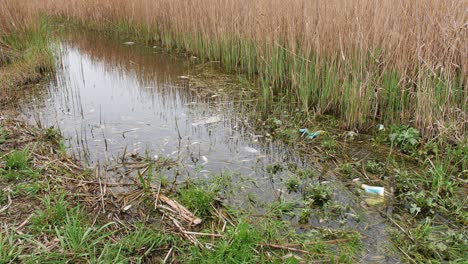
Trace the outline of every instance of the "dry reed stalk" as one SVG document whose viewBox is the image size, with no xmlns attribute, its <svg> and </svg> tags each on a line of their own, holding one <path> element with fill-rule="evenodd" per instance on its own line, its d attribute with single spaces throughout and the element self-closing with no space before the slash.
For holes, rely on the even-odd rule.
<svg viewBox="0 0 468 264">
<path fill-rule="evenodd" d="M 449 128 L 459 139 L 464 137 L 467 121 L 467 98 L 466 94 L 468 61 L 468 12 L 468 2 L 463 0 L 430 0 L 426 1 L 400 0 L 349 0 L 310 1 L 304 0 L 271 0 L 267 1 L 229 0 L 73 0 L 64 5 L 62 1 L 55 0 L 27 1 L 27 7 L 54 15 L 65 16 L 102 29 L 113 27 L 123 32 L 130 32 L 147 40 L 155 40 L 170 48 L 176 47 L 198 55 L 208 60 L 219 60 L 229 70 L 239 70 L 258 75 L 266 89 L 271 86 L 277 89 L 271 91 L 275 97 L 287 91 L 295 96 L 303 108 L 320 113 L 334 113 L 342 116 L 348 128 L 367 128 L 371 121 L 401 122 L 414 124 L 428 136 L 447 132 Z M 24 0 L 17 1 L 24 5 Z"/>
</svg>

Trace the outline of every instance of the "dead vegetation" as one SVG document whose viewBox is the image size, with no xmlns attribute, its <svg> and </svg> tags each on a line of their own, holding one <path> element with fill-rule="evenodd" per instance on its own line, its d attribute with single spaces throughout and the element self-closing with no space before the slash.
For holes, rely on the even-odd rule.
<svg viewBox="0 0 468 264">
<path fill-rule="evenodd" d="M 133 39 L 156 42 L 169 49 L 175 49 L 188 52 L 208 61 L 216 61 L 229 71 L 242 72 L 259 79 L 264 94 L 273 100 L 287 95 L 305 111 L 319 114 L 330 113 L 341 116 L 343 120 L 343 127 L 364 130 L 375 121 L 394 123 L 410 123 L 428 136 L 454 134 L 464 135 L 466 130 L 466 99 L 467 47 L 464 43 L 468 33 L 467 28 L 466 1 L 457 0 L 443 1 L 433 0 L 422 3 L 409 0 L 387 1 L 338 1 L 314 2 L 299 0 L 252 1 L 214 0 L 185 1 L 163 0 L 152 1 L 146 0 L 88 1 L 78 0 L 65 5 L 59 0 L 40 1 L 40 9 L 48 14 L 79 22 L 87 27 L 121 35 L 130 35 Z"/>
</svg>

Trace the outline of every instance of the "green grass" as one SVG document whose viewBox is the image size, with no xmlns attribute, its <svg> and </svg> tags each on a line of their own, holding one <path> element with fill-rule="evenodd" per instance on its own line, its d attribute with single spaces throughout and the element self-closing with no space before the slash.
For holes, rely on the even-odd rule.
<svg viewBox="0 0 468 264">
<path fill-rule="evenodd" d="M 215 197 L 213 193 L 207 190 L 205 190 L 197 186 L 192 185 L 186 188 L 179 190 L 179 195 L 178 197 L 180 202 L 196 215 L 201 217 L 205 219 L 211 216 L 212 209 L 212 205 L 214 205 L 214 199 Z"/>
<path fill-rule="evenodd" d="M 262 238 L 255 228 L 249 224 L 241 221 L 235 228 L 230 228 L 226 233 L 226 238 L 217 243 L 214 250 L 200 250 L 196 247 L 193 248 L 191 257 L 187 261 L 187 263 L 259 263 L 264 262 L 261 255 L 257 253 L 257 246 L 262 240 Z"/>
<path fill-rule="evenodd" d="M 5 157 L 4 168 L 0 170 L 0 177 L 8 181 L 19 181 L 26 180 L 30 178 L 36 178 L 39 172 L 32 168 L 31 159 L 31 155 L 30 150 L 26 148 L 22 150 L 14 150 Z"/>
<path fill-rule="evenodd" d="M 20 244 L 18 239 L 18 235 L 14 233 L 14 231 L 2 226 L 0 229 L 0 263 L 17 263 L 21 254 L 22 254 L 23 249 Z"/>
<path fill-rule="evenodd" d="M 64 224 L 69 213 L 69 203 L 65 199 L 65 195 L 50 197 L 52 196 L 47 196 L 42 200 L 43 209 L 36 211 L 31 219 L 31 230 L 36 233 L 41 233 L 45 232 L 50 233 L 55 231 L 55 227 L 60 226 Z"/>
</svg>

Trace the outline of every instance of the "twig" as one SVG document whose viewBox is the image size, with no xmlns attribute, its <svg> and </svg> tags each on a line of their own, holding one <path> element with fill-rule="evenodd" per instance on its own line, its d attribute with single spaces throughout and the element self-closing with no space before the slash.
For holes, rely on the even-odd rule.
<svg viewBox="0 0 468 264">
<path fill-rule="evenodd" d="M 173 250 L 173 247 L 171 247 L 163 261 L 163 263 L 167 263 L 168 260 Z"/>
<path fill-rule="evenodd" d="M 403 229 L 400 225 L 393 220 L 394 219 L 382 211 L 380 210 L 378 210 L 381 214 L 385 216 L 388 220 L 402 231 L 414 244 L 415 242 L 415 241 L 411 235 L 410 237 L 410 234 Z"/>
<path fill-rule="evenodd" d="M 0 213 L 2 213 L 7 210 L 8 210 L 8 209 L 11 205 L 12 204 L 12 200 L 10 195 L 9 193 L 7 197 L 8 201 L 8 204 L 3 207 L 0 209 Z"/>
<path fill-rule="evenodd" d="M 409 259 L 412 263 L 417 263 L 414 259 L 409 256 L 402 248 L 398 246 L 397 248 Z"/>
<path fill-rule="evenodd" d="M 183 231 L 183 233 L 187 234 L 196 235 L 205 236 L 220 237 L 224 237 L 224 236 L 220 234 L 208 233 L 190 232 L 192 231 Z"/>
<path fill-rule="evenodd" d="M 34 214 L 35 213 L 33 213 L 29 215 L 19 226 L 15 227 L 15 231 L 17 231 L 26 225 Z"/>
<path fill-rule="evenodd" d="M 308 245 L 312 245 L 320 243 L 332 245 L 333 244 L 345 243 L 351 240 L 349 239 L 335 239 L 333 240 L 313 242 L 308 242 L 303 244 Z M 303 245 L 299 244 L 288 244 L 284 246 L 293 247 L 299 247 Z"/>
<path fill-rule="evenodd" d="M 106 212 L 105 209 L 104 194 L 102 185 L 101 180 L 99 173 L 99 165 L 97 166 L 96 167 L 95 173 L 97 180 L 98 178 L 100 190 L 100 194 L 101 200 L 103 214 L 104 213 Z"/>
<path fill-rule="evenodd" d="M 294 252 L 300 252 L 298 253 L 308 254 L 309 252 L 304 250 L 290 247 L 280 245 L 272 244 L 260 244 L 260 246 L 265 246 L 270 247 L 276 249 L 282 249 Z"/>
<path fill-rule="evenodd" d="M 198 225 L 202 223 L 201 219 L 196 217 L 196 216 L 183 206 L 176 201 L 172 200 L 166 196 L 162 194 L 157 194 L 159 195 L 155 195 L 156 202 L 159 197 L 159 201 L 160 200 L 168 205 L 177 212 L 179 216 L 180 216 L 185 220 L 194 225 Z"/>
</svg>

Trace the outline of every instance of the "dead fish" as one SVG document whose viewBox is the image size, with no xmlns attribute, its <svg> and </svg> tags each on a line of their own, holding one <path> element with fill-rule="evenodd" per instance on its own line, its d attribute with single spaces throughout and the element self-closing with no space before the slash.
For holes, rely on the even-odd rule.
<svg viewBox="0 0 468 264">
<path fill-rule="evenodd" d="M 179 79 L 189 79 L 189 76 L 181 75 L 183 76 L 178 76 Z"/>
<path fill-rule="evenodd" d="M 197 121 L 192 123 L 193 126 L 205 125 L 215 123 L 222 121 L 222 117 L 219 115 L 215 116 L 214 116 L 198 120 Z"/>
<path fill-rule="evenodd" d="M 208 160 L 206 156 L 201 156 L 201 157 L 203 161 L 202 165 L 206 165 L 208 162 Z"/>
<path fill-rule="evenodd" d="M 124 42 L 125 45 L 133 45 L 136 43 L 134 42 L 128 41 L 130 42 Z"/>
<path fill-rule="evenodd" d="M 247 147 L 242 148 L 247 152 L 251 153 L 255 153 L 253 154 L 258 153 L 259 153 L 259 150 L 253 149 L 255 148 Z"/>
</svg>

